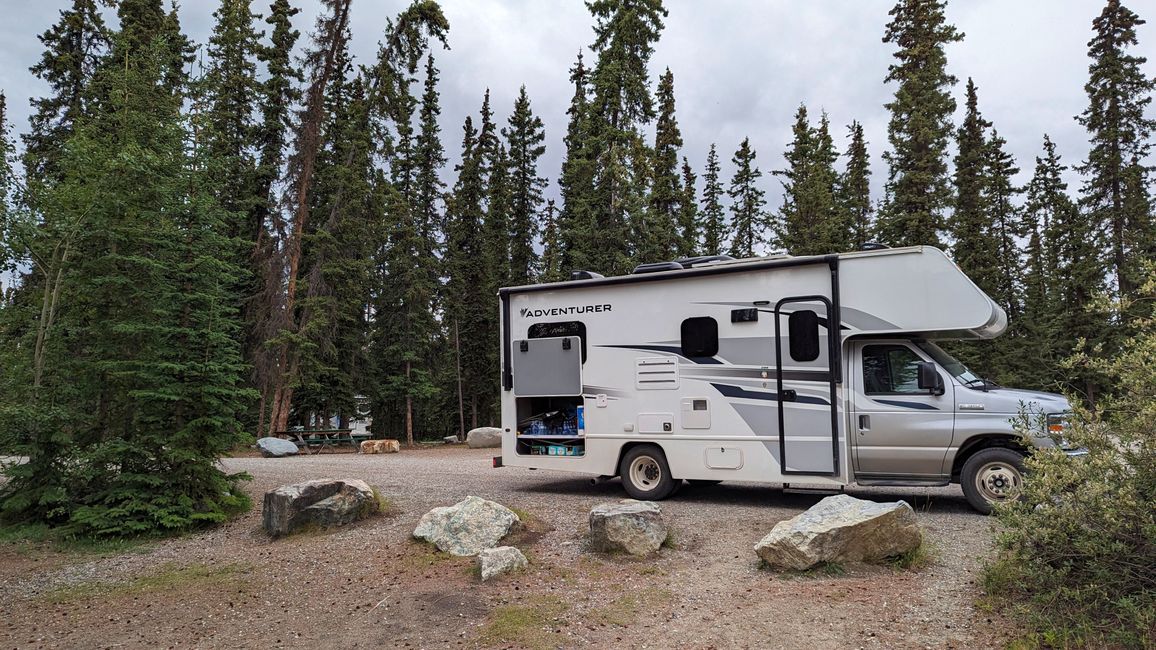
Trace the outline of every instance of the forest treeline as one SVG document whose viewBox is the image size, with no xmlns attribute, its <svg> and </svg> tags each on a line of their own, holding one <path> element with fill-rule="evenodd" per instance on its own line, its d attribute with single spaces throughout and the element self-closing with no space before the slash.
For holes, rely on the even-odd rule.
<svg viewBox="0 0 1156 650">
<path fill-rule="evenodd" d="M 311 34 L 293 29 L 294 1 L 274 0 L 262 14 L 247 0 L 220 0 L 211 39 L 199 47 L 183 35 L 176 10 L 157 0 L 75 0 L 40 37 L 44 54 L 30 72 L 48 85 L 17 144 L 0 95 L 0 268 L 8 279 L 0 305 L 0 446 L 30 460 L 10 469 L 0 500 L 5 517 L 61 523 L 107 534 L 186 528 L 244 506 L 244 495 L 213 461 L 246 437 L 329 419 L 347 420 L 367 401 L 376 435 L 410 439 L 451 434 L 498 419 L 497 288 L 565 279 L 574 268 L 619 275 L 642 263 L 693 255 L 753 256 L 774 249 L 802 255 L 856 250 L 867 243 L 940 246 L 1009 313 L 1010 333 L 996 340 L 952 347 L 973 369 L 1001 383 L 1076 391 L 1092 401 L 1105 388 L 1091 367 L 1058 363 L 1078 349 L 1118 346 L 1128 329 L 1100 296 L 1140 298 L 1145 262 L 1156 254 L 1149 158 L 1154 120 L 1147 116 L 1155 85 L 1137 51 L 1140 17 L 1116 0 L 1092 18 L 1086 108 L 1076 119 L 1088 130 L 1089 154 L 1082 162 L 1063 161 L 1044 132 L 1029 183 L 1016 185 L 1020 165 L 982 109 L 981 89 L 950 74 L 944 48 L 965 36 L 947 22 L 943 0 L 899 0 L 882 35 L 896 51 L 880 80 L 895 89 L 886 143 L 867 143 L 861 123 L 833 126 L 821 107 L 799 106 L 779 163 L 761 163 L 752 141 L 711 145 L 702 170 L 690 166 L 678 122 L 675 73 L 652 59 L 668 13 L 660 0 L 587 0 L 594 36 L 568 69 L 570 96 L 561 170 L 542 169 L 545 127 L 524 87 L 511 107 L 493 106 L 487 90 L 462 126 L 441 123 L 438 57 L 448 57 L 450 26 L 435 0 L 414 0 L 385 25 L 374 59 L 355 62 L 349 50 L 351 0 L 326 0 Z M 868 147 L 880 147 L 887 167 L 884 196 L 872 197 Z M 783 203 L 768 206 L 765 187 L 780 181 Z M 1082 182 L 1076 189 L 1062 179 L 1072 163 Z M 958 100 L 966 107 L 962 123 L 952 123 Z M 450 150 L 461 160 L 446 170 Z"/>
</svg>

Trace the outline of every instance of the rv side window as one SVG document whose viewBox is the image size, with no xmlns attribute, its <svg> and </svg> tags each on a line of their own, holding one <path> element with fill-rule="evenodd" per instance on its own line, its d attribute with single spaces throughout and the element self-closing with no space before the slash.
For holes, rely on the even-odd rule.
<svg viewBox="0 0 1156 650">
<path fill-rule="evenodd" d="M 682 355 L 687 358 L 704 357 L 714 357 L 718 352 L 718 328 L 717 321 L 710 317 L 697 317 L 684 320 L 681 326 L 681 345 Z"/>
<path fill-rule="evenodd" d="M 918 388 L 918 364 L 924 360 L 908 347 L 897 345 L 868 345 L 863 348 L 864 393 L 871 394 L 904 393 L 926 393 Z"/>
<path fill-rule="evenodd" d="M 565 322 L 537 323 L 530 326 L 528 330 L 527 338 L 554 338 L 570 336 L 579 336 L 581 343 L 581 357 L 584 364 L 587 357 L 586 330 L 584 323 L 577 321 L 567 321 Z"/>
<path fill-rule="evenodd" d="M 798 362 L 806 362 L 818 359 L 820 351 L 818 314 L 811 310 L 800 310 L 790 314 L 788 318 L 789 348 L 792 359 Z"/>
</svg>

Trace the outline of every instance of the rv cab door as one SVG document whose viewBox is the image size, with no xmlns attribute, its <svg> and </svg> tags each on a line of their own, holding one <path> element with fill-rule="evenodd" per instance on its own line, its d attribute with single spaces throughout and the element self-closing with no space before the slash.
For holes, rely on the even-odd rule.
<svg viewBox="0 0 1156 650">
<path fill-rule="evenodd" d="M 852 420 L 855 469 L 857 478 L 942 478 L 945 474 L 945 457 L 952 440 L 955 411 L 954 386 L 952 379 L 942 368 L 936 367 L 943 385 L 943 393 L 918 388 L 919 363 L 933 361 L 915 346 L 905 340 L 859 341 L 852 348 L 854 361 L 851 380 L 854 412 Z"/>
</svg>

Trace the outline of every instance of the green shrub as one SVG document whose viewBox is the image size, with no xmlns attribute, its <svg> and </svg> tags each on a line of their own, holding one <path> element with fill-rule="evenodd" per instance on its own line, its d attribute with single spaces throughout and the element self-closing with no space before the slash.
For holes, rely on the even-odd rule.
<svg viewBox="0 0 1156 650">
<path fill-rule="evenodd" d="M 1029 476 L 1020 502 L 1000 505 L 996 514 L 1003 525 L 997 541 L 999 556 L 986 570 L 985 587 L 1000 605 L 1031 626 L 1037 642 L 1054 647 L 1118 645 L 1128 647 L 1156 647 L 1156 349 L 1156 311 L 1147 306 L 1147 314 L 1131 323 L 1135 336 L 1123 343 L 1118 355 L 1079 356 L 1068 363 L 1086 366 L 1111 379 L 1112 394 L 1101 399 L 1095 410 L 1077 407 L 1062 435 L 1070 444 L 1086 448 L 1086 456 L 1070 458 L 1058 449 L 1039 450 L 1026 460 Z M 1145 294 L 1156 295 L 1156 282 L 1149 282 Z"/>
</svg>

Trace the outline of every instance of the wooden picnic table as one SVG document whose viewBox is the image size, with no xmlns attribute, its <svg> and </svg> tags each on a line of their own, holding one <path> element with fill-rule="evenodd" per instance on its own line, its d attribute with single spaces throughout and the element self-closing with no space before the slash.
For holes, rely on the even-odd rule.
<svg viewBox="0 0 1156 650">
<path fill-rule="evenodd" d="M 352 435 L 352 429 L 344 428 L 340 429 L 293 429 L 275 432 L 276 436 L 294 440 L 301 450 L 310 450 L 312 454 L 317 454 L 328 447 L 333 447 L 345 444 L 355 447 L 362 441 L 371 438 L 370 434 Z"/>
</svg>

